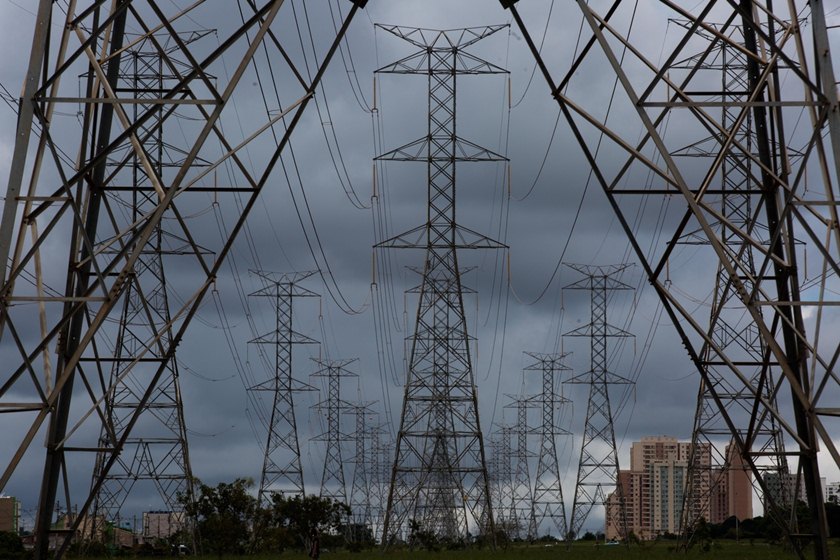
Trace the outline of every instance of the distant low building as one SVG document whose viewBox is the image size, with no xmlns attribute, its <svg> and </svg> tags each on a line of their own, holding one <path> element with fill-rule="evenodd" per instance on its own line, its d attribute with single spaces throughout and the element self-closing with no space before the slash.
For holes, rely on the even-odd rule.
<svg viewBox="0 0 840 560">
<path fill-rule="evenodd" d="M 137 542 L 136 536 L 130 529 L 112 526 L 108 530 L 108 537 L 110 537 L 110 544 L 118 548 L 125 549 L 132 548 Z"/>
<path fill-rule="evenodd" d="M 143 537 L 146 542 L 158 539 L 167 539 L 185 527 L 185 513 L 182 511 L 151 511 L 143 513 Z"/>
<path fill-rule="evenodd" d="M 106 525 L 104 517 L 102 515 L 93 517 L 85 515 L 81 516 L 77 523 L 78 513 L 65 513 L 59 517 L 52 527 L 53 532 L 65 533 L 70 531 L 75 523 L 76 525 L 74 539 L 80 541 L 103 541 L 103 537 Z"/>
<path fill-rule="evenodd" d="M 108 521 L 102 515 L 92 516 L 85 515 L 80 518 L 72 539 L 78 542 L 90 541 L 103 543 L 108 546 L 120 548 L 130 548 L 137 544 L 137 539 L 135 534 L 127 528 L 120 527 Z M 62 534 L 69 532 L 77 518 L 77 514 L 63 514 L 54 525 L 52 529 L 55 535 L 51 535 L 50 547 L 54 546 L 51 537 L 56 536 L 59 540 L 64 538 Z"/>
</svg>

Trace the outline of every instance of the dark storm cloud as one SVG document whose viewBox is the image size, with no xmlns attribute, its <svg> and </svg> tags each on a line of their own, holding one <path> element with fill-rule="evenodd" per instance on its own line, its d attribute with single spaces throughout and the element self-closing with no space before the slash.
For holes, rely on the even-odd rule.
<svg viewBox="0 0 840 560">
<path fill-rule="evenodd" d="M 372 26 L 370 21 L 439 28 L 505 23 L 510 17 L 495 1 L 371 1 L 349 30 L 354 72 L 337 56 L 326 76 L 317 107 L 312 104 L 291 142 L 310 210 L 306 206 L 288 149 L 284 155 L 295 199 L 281 167 L 276 168 L 214 286 L 178 351 L 194 475 L 209 483 L 245 476 L 259 478 L 265 429 L 244 385 L 267 379 L 270 374 L 250 339 L 273 328 L 270 302 L 241 298 L 262 285 L 247 269 L 310 270 L 323 263 L 309 211 L 338 288 L 353 307 L 367 309 L 360 315 L 345 315 L 335 303 L 336 285 L 327 290 L 316 276 L 305 285 L 323 295 L 321 303 L 301 301 L 295 312 L 296 329 L 326 345 L 296 349 L 296 376 L 306 382 L 316 367 L 309 357 L 360 357 L 353 369 L 360 377 L 345 384 L 347 399 L 378 400 L 377 411 L 399 413 L 402 389 L 390 380 L 403 377 L 403 371 L 379 371 L 370 301 L 374 236 L 370 210 L 354 208 L 345 192 L 351 185 L 362 204 L 370 204 L 374 147 L 371 116 L 358 106 L 372 103 L 373 71 L 409 52 L 404 42 Z M 459 218 L 470 228 L 501 239 L 510 246 L 512 296 L 506 291 L 507 254 L 463 252 L 463 264 L 480 266 L 464 278 L 480 291 L 466 300 L 471 334 L 477 337 L 476 370 L 482 424 L 486 431 L 511 414 L 503 411 L 504 395 L 522 388 L 522 368 L 530 363 L 521 351 L 570 351 L 569 365 L 579 374 L 589 368 L 589 343 L 580 339 L 560 341 L 560 334 L 589 322 L 589 293 L 559 290 L 581 276 L 562 266 L 542 299 L 526 306 L 543 292 L 559 260 L 607 265 L 626 259 L 629 244 L 602 192 L 584 163 L 583 154 L 562 119 L 548 148 L 558 110 L 539 71 L 531 80 L 533 61 L 517 29 L 504 30 L 473 51 L 510 70 L 513 102 L 528 93 L 508 114 L 505 77 L 463 77 L 459 131 L 469 139 L 511 158 L 512 196 L 508 200 L 503 169 L 498 163 L 459 167 Z M 671 326 L 663 317 L 634 390 L 613 392 L 624 462 L 631 442 L 643 436 L 664 433 L 684 438 L 690 434 L 698 379 Z M 379 76 L 378 109 L 385 151 L 426 134 L 425 83 L 421 77 Z M 614 372 L 629 376 L 644 350 L 658 302 L 636 265 L 622 279 L 640 290 L 617 294 L 611 302 L 610 321 L 636 335 L 637 342 L 627 341 L 610 365 Z M 392 236 L 420 224 L 425 219 L 425 172 L 423 164 L 388 163 L 378 185 Z M 614 83 L 604 57 L 596 56 L 578 71 L 568 93 L 603 119 Z M 558 77 L 575 52 L 581 20 L 577 10 L 558 2 L 543 50 Z M 317 489 L 322 465 L 322 444 L 310 440 L 324 429 L 313 406 L 318 395 L 304 392 L 297 401 L 307 487 Z M 416 301 L 401 294 L 418 280 L 401 267 L 422 264 L 421 251 L 394 251 L 390 290 L 395 294 L 392 322 L 402 326 L 405 312 L 411 332 Z M 9 4 L 0 4 L 0 47 L 6 52 L 25 52 L 32 18 Z M 237 100 L 240 123 L 225 123 L 232 137 L 255 129 L 266 117 L 254 74 L 249 70 L 250 90 Z M 662 48 L 663 29 L 649 29 L 656 3 L 640 3 L 634 40 L 655 61 Z M 7 491 L 20 494 L 26 504 L 35 500 L 40 449 L 35 449 Z M 194 267 L 173 257 L 169 287 L 184 299 L 195 289 Z M 0 107 L 0 177 L 7 176 L 14 126 L 14 113 Z M 566 415 L 567 426 L 579 434 L 586 405 L 585 387 L 565 388 L 575 402 Z M 579 441 L 571 438 L 563 443 L 566 497 L 572 496 Z M 23 77 L 25 55 L 0 65 L 0 81 L 16 93 Z M 638 130 L 633 111 L 619 93 L 609 123 L 622 130 Z M 548 7 L 520 4 L 535 37 L 540 38 Z M 213 213 L 195 219 L 194 226 L 200 238 L 218 241 L 220 234 Z M 274 148 L 268 133 L 246 151 L 256 170 Z M 662 251 L 654 221 L 643 219 L 637 231 L 644 246 Z M 233 346 L 251 377 L 241 378 L 220 322 L 229 321 Z M 606 144 L 600 155 L 608 166 L 618 166 L 626 155 Z M 402 367 L 404 331 L 391 333 L 397 365 Z M 547 160 L 532 193 L 520 202 L 532 186 L 548 149 Z M 50 258 L 67 259 L 58 247 L 49 247 Z M 299 211 L 309 235 L 314 258 L 301 229 Z M 586 137 L 594 147 L 598 136 L 586 128 Z M 331 143 L 339 170 L 335 169 L 326 144 Z M 691 266 L 708 267 L 708 261 L 698 258 Z M 536 390 L 536 379 L 530 377 L 525 389 Z M 36 337 L 34 317 L 26 336 Z M 205 201 L 190 202 L 196 210 L 208 205 Z M 226 313 L 220 318 L 215 296 Z M 698 312 L 704 320 L 708 311 L 700 305 Z M 635 301 L 634 320 L 626 324 Z M 75 472 L 81 482 L 89 473 Z M 386 266 L 380 252 L 377 265 Z M 271 402 L 262 394 L 263 408 Z"/>
</svg>

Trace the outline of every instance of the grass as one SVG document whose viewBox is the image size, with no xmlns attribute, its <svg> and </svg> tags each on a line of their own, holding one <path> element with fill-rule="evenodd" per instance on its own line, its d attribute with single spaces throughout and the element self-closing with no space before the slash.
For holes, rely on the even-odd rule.
<svg viewBox="0 0 840 560">
<path fill-rule="evenodd" d="M 569 551 L 562 545 L 513 545 L 507 548 L 493 551 L 485 549 L 445 550 L 436 552 L 422 551 L 390 550 L 384 553 L 377 549 L 353 553 L 346 551 L 322 552 L 321 558 L 325 560 L 344 560 L 374 558 L 386 560 L 422 560 L 436 558 L 459 560 L 509 560 L 518 559 L 539 560 L 543 559 L 580 560 L 659 560 L 793 560 L 795 556 L 781 547 L 756 541 L 751 545 L 747 540 L 739 543 L 725 541 L 715 545 L 712 550 L 704 553 L 697 549 L 684 553 L 674 552 L 674 542 L 664 542 L 631 546 L 597 546 L 591 543 L 575 543 Z M 307 554 L 287 552 L 279 555 L 266 555 L 250 557 L 254 560 L 266 560 L 280 558 L 284 560 L 307 560 Z M 840 556 L 840 545 L 832 543 L 833 556 Z"/>
</svg>

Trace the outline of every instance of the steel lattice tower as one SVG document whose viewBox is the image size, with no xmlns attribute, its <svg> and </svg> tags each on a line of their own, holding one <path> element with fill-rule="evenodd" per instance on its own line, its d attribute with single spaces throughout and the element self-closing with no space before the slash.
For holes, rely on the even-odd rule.
<svg viewBox="0 0 840 560">
<path fill-rule="evenodd" d="M 293 363 L 292 358 L 293 346 L 300 344 L 318 344 L 315 340 L 293 330 L 293 300 L 302 297 L 320 297 L 316 293 L 302 287 L 298 284 L 316 272 L 276 274 L 256 270 L 256 274 L 266 285 L 249 296 L 254 297 L 264 297 L 273 300 L 275 323 L 271 331 L 248 343 L 267 345 L 274 347 L 273 376 L 249 390 L 271 392 L 272 404 L 258 494 L 258 500 L 261 506 L 266 507 L 272 503 L 271 495 L 277 493 L 284 495 L 305 497 L 304 479 L 293 396 L 295 392 L 315 390 L 314 388 L 293 378 Z"/>
<path fill-rule="evenodd" d="M 827 519 L 820 484 L 819 454 L 826 454 L 840 467 L 840 450 L 832 438 L 838 428 L 836 400 L 840 385 L 834 369 L 838 339 L 830 324 L 836 323 L 840 241 L 837 206 L 840 195 L 840 104 L 824 0 L 805 0 L 768 4 L 746 0 L 707 4 L 688 10 L 664 0 L 645 26 L 687 19 L 667 44 L 653 52 L 632 37 L 636 2 L 618 0 L 607 10 L 581 0 L 575 3 L 584 30 L 583 47 L 566 68 L 557 69 L 541 55 L 514 0 L 502 0 L 524 37 L 571 132 L 581 148 L 679 338 L 707 388 L 740 457 L 765 495 L 770 491 L 762 479 L 764 417 L 772 417 L 782 431 L 786 456 L 797 460 L 808 504 L 810 526 L 797 529 L 787 523 L 781 527 L 797 555 L 805 557 L 802 540 L 813 542 L 816 560 L 829 558 Z M 765 349 L 762 371 L 779 373 L 772 383 L 765 373 L 756 384 L 754 359 L 741 366 L 737 357 L 744 352 L 721 346 L 710 334 L 709 322 L 696 318 L 695 294 L 715 293 L 723 273 L 733 296 L 727 302 L 758 334 Z M 740 100 L 726 103 L 736 120 L 723 123 L 719 74 L 712 78 L 700 68 L 718 52 L 722 43 L 746 55 L 746 90 Z M 723 216 L 719 178 L 723 164 L 741 159 L 750 161 L 749 188 L 753 210 L 745 230 Z M 606 96 L 578 96 L 568 87 L 596 68 L 603 76 L 605 60 L 616 83 L 615 101 L 625 108 L 618 128 L 604 111 Z M 718 386 L 704 365 L 706 347 L 738 391 L 749 397 L 750 416 L 745 431 L 717 393 Z M 692 136 L 712 135 L 708 149 L 715 157 L 686 159 L 673 155 Z M 709 244 L 696 246 L 690 258 L 675 249 L 692 230 Z M 633 224 L 659 222 L 656 244 Z M 739 137 L 746 119 L 750 119 L 755 143 L 746 145 Z M 817 263 L 806 267 L 804 246 Z M 736 252 L 726 238 L 731 234 L 740 241 Z M 777 402 L 764 398 L 770 385 Z M 639 208 L 657 208 L 657 216 Z"/>
<path fill-rule="evenodd" d="M 180 250 L 183 241 L 166 231 L 158 224 L 139 256 L 134 273 L 129 278 L 118 328 L 113 356 L 99 356 L 99 361 L 106 367 L 110 366 L 110 382 L 104 402 L 105 413 L 99 441 L 100 450 L 113 449 L 126 432 L 132 417 L 136 416 L 137 426 L 124 441 L 122 453 L 108 473 L 104 471 L 109 454 L 106 450 L 97 453 L 92 482 L 102 480 L 93 505 L 93 522 L 89 524 L 89 539 L 97 541 L 105 537 L 103 521 L 118 522 L 123 505 L 139 481 L 152 481 L 166 509 L 173 512 L 184 511 L 179 496 L 192 500 L 192 479 L 176 354 L 171 350 L 173 334 L 164 260 L 184 253 Z M 156 115 L 139 127 L 138 134 L 151 171 L 150 175 L 137 155 L 129 152 L 109 162 L 108 170 L 116 173 L 122 166 L 130 173 L 133 192 L 127 197 L 113 196 L 114 200 L 122 199 L 130 206 L 131 218 L 135 222 L 156 205 L 151 176 L 163 176 L 165 170 L 174 168 L 185 152 L 164 141 L 164 124 L 160 115 Z M 176 80 L 177 76 L 164 66 L 164 59 L 149 39 L 142 39 L 125 53 L 126 63 L 121 69 L 115 92 L 131 92 L 140 101 L 131 109 L 134 118 L 147 111 Z M 155 389 L 145 403 L 141 404 L 142 391 L 158 368 L 161 372 Z M 189 43 L 207 34 L 202 32 L 184 38 Z M 159 342 L 147 349 L 143 341 L 158 338 Z M 172 56 L 177 53 L 177 48 L 168 47 L 165 54 Z M 132 367 L 142 357 L 142 365 Z"/>
<path fill-rule="evenodd" d="M 511 408 L 516 411 L 516 420 L 512 427 L 516 442 L 512 457 L 515 463 L 511 492 L 511 504 L 509 520 L 517 538 L 531 542 L 536 538 L 537 527 L 533 491 L 530 475 L 529 459 L 535 455 L 528 448 L 528 436 L 530 432 L 528 421 L 528 410 L 536 405 L 529 397 L 507 395 L 512 401 L 504 407 Z"/>
<path fill-rule="evenodd" d="M 458 75 L 497 74 L 506 71 L 467 52 L 466 48 L 505 27 L 497 26 L 445 31 L 397 27 L 383 28 L 421 50 L 376 72 L 427 75 L 429 100 L 428 133 L 420 139 L 380 156 L 378 160 L 425 162 L 428 170 L 427 223 L 377 245 L 381 247 L 425 249 L 426 255 L 401 416 L 384 525 L 385 543 L 406 531 L 410 519 L 442 539 L 459 540 L 465 537 L 473 524 L 480 534 L 493 534 L 492 507 L 463 302 L 463 291 L 457 255 L 458 249 L 502 248 L 501 244 L 456 224 L 456 165 L 461 162 L 504 161 L 503 157 L 463 139 L 456 134 L 456 82 Z"/>
<path fill-rule="evenodd" d="M 752 393 L 760 393 L 767 402 L 776 406 L 773 366 L 766 360 L 767 347 L 755 325 L 743 322 L 734 288 L 724 268 L 719 265 L 711 304 L 708 335 L 710 340 L 737 362 L 750 381 L 750 388 L 742 386 L 706 343 L 701 350 L 699 358 L 709 383 L 701 379 L 692 435 L 692 446 L 681 526 L 681 539 L 685 545 L 689 545 L 695 527 L 702 516 L 711 523 L 721 523 L 713 497 L 726 483 L 727 474 L 732 466 L 733 451 L 726 451 L 730 446 L 735 447 L 732 436 L 718 405 L 726 410 L 732 424 L 743 438 L 752 437 L 752 448 L 765 458 L 755 466 L 765 472 L 777 475 L 782 499 L 787 499 L 788 468 L 781 431 L 772 415 L 752 419 Z M 743 38 L 739 27 L 727 29 L 722 24 L 710 24 L 714 30 L 729 34 L 736 44 L 718 43 L 713 52 L 703 51 L 706 60 L 689 59 L 681 66 L 720 77 L 721 124 L 731 132 L 732 138 L 751 152 L 725 154 L 720 169 L 720 213 L 722 220 L 743 231 L 756 227 L 764 231 L 754 233 L 766 237 L 767 232 L 760 223 L 753 225 L 754 202 L 749 190 L 756 167 L 750 154 L 755 158 L 757 141 L 751 113 L 740 121 L 738 105 L 749 98 L 747 54 L 742 50 Z M 754 262 L 761 257 L 753 247 L 742 247 L 741 238 L 732 231 L 719 225 L 721 241 L 730 252 L 742 252 L 747 288 L 759 274 Z M 708 137 L 675 152 L 675 156 L 712 158 L 717 155 L 712 149 L 718 140 Z M 765 513 L 783 527 L 790 523 L 783 512 L 790 512 L 791 503 L 777 503 L 769 492 L 765 497 Z M 709 243 L 693 232 L 685 236 L 684 244 Z M 717 43 L 713 34 L 703 35 L 710 42 Z"/>
<path fill-rule="evenodd" d="M 494 454 L 493 465 L 496 470 L 492 477 L 496 485 L 496 514 L 495 519 L 498 530 L 509 533 L 515 530 L 515 516 L 513 510 L 513 473 L 512 464 L 514 451 L 513 446 L 513 437 L 516 427 L 512 425 L 503 424 L 498 426 L 494 434 L 498 437 L 492 444 Z"/>
<path fill-rule="evenodd" d="M 524 370 L 541 373 L 541 392 L 530 399 L 541 406 L 541 423 L 533 432 L 540 440 L 537 467 L 534 484 L 534 506 L 537 529 L 546 519 L 554 526 L 561 537 L 565 537 L 568 530 L 556 442 L 556 437 L 570 435 L 569 431 L 559 427 L 557 421 L 558 413 L 569 401 L 559 391 L 562 372 L 571 370 L 562 362 L 568 354 L 542 354 L 526 352 L 535 362 Z"/>
<path fill-rule="evenodd" d="M 375 475 L 372 471 L 373 447 L 368 444 L 372 435 L 367 420 L 375 414 L 370 408 L 371 403 L 355 403 L 346 412 L 354 417 L 355 430 L 352 435 L 355 451 L 351 461 L 354 465 L 349 502 L 351 513 L 351 537 L 358 542 L 364 535 L 360 533 L 366 528 L 370 529 L 373 535 L 373 484 L 372 479 Z"/>
<path fill-rule="evenodd" d="M 387 497 L 387 486 L 390 480 L 392 453 L 392 448 L 387 441 L 383 441 L 383 437 L 386 433 L 382 424 L 369 428 L 368 436 L 370 443 L 369 463 L 370 467 L 368 472 L 369 476 L 371 516 L 371 523 L 374 541 L 381 542 L 385 505 Z"/>
<path fill-rule="evenodd" d="M 22 92 L 15 143 L 0 224 L 0 327 L 3 336 L 0 408 L 19 417 L 12 444 L 3 451 L 0 490 L 5 488 L 35 441 L 45 440 L 45 457 L 35 530 L 35 559 L 47 559 L 57 496 L 81 506 L 71 528 L 59 536 L 55 556 L 62 556 L 100 490 L 146 410 L 173 371 L 160 359 L 137 387 L 135 405 L 105 449 L 97 442 L 106 414 L 111 369 L 101 357 L 118 354 L 112 350 L 127 299 L 137 294 L 151 295 L 161 279 L 144 269 L 146 254 L 167 222 L 166 235 L 179 241 L 179 275 L 168 275 L 170 320 L 148 320 L 157 326 L 157 333 L 139 340 L 130 363 L 123 364 L 123 379 L 145 369 L 147 358 L 173 355 L 208 292 L 212 289 L 235 239 L 291 138 L 348 26 L 366 0 L 354 0 L 336 32 L 313 37 L 308 58 L 294 49 L 299 40 L 279 31 L 294 14 L 283 0 L 246 2 L 242 18 L 219 19 L 217 42 L 189 41 L 188 23 L 216 16 L 227 2 L 197 2 L 185 7 L 141 0 L 117 0 L 111 3 L 80 1 L 61 6 L 50 0 L 39 0 L 28 67 Z M 121 77 L 129 73 L 129 52 L 141 43 L 159 57 L 168 80 L 153 103 L 121 88 Z M 252 99 L 252 73 L 259 68 L 283 83 L 264 118 L 238 136 L 225 136 L 226 122 L 236 122 L 236 102 Z M 170 168 L 156 169 L 146 145 L 162 126 L 164 130 L 176 119 L 182 119 L 179 144 L 187 147 Z M 246 162 L 239 156 L 253 140 L 270 136 L 277 132 L 268 154 Z M 96 480 L 81 487 L 70 473 L 91 471 L 96 453 L 101 453 Z M 208 201 L 225 214 L 227 229 L 220 233 Z M 22 302 L 35 304 L 39 334 L 21 332 L 33 320 L 32 308 Z M 231 172 L 222 185 L 211 179 L 221 165 Z M 132 210 L 134 197 L 149 201 L 134 219 Z M 134 160 L 142 167 L 141 184 L 134 184 Z M 42 259 L 44 247 L 67 258 Z"/>
<path fill-rule="evenodd" d="M 501 525 L 501 514 L 502 510 L 501 503 L 501 495 L 502 491 L 501 486 L 502 481 L 500 476 L 501 466 L 501 442 L 498 432 L 492 432 L 489 437 L 486 445 L 489 450 L 489 456 L 487 465 L 488 475 L 494 512 L 496 516 L 496 526 L 498 531 Z"/>
<path fill-rule="evenodd" d="M 619 477 L 619 464 L 609 392 L 609 385 L 632 383 L 625 378 L 608 371 L 608 339 L 615 337 L 628 337 L 633 335 L 621 329 L 609 324 L 607 318 L 607 293 L 614 290 L 631 290 L 630 286 L 613 277 L 630 265 L 597 266 L 572 264 L 567 266 L 584 275 L 584 279 L 564 287 L 563 289 L 586 290 L 591 293 L 591 323 L 563 335 L 589 338 L 591 351 L 591 370 L 585 373 L 571 378 L 566 382 L 572 384 L 585 384 L 589 386 L 589 395 L 578 469 L 572 513 L 568 536 L 577 536 L 592 508 L 597 505 L 605 507 L 605 524 L 615 523 L 623 537 L 626 531 L 624 503 Z M 619 503 L 619 519 L 610 519 L 607 497 L 614 491 Z"/>
<path fill-rule="evenodd" d="M 326 442 L 326 451 L 319 496 L 333 499 L 347 505 L 348 499 L 341 442 L 353 438 L 341 431 L 341 413 L 354 407 L 341 398 L 341 379 L 349 377 L 359 377 L 345 368 L 358 359 L 345 359 L 341 360 L 315 360 L 322 367 L 311 376 L 326 379 L 327 387 L 326 398 L 314 405 L 326 418 L 326 431 L 314 439 Z"/>
</svg>

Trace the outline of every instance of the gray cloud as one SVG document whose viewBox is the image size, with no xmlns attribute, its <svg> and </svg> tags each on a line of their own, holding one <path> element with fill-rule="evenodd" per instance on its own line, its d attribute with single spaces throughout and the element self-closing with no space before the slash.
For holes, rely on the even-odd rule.
<svg viewBox="0 0 840 560">
<path fill-rule="evenodd" d="M 629 254 L 627 240 L 595 179 L 586 187 L 589 171 L 577 144 L 562 119 L 549 151 L 547 146 L 558 111 L 539 72 L 530 80 L 534 62 L 516 29 L 501 32 L 474 51 L 510 69 L 514 102 L 528 90 L 521 104 L 507 112 L 505 77 L 463 78 L 458 127 L 466 137 L 510 157 L 513 198 L 506 199 L 503 166 L 492 164 L 459 167 L 459 216 L 466 225 L 509 244 L 513 293 L 506 291 L 507 255 L 463 252 L 463 265 L 479 267 L 464 277 L 480 294 L 466 298 L 471 334 L 479 339 L 474 351 L 482 424 L 486 431 L 510 415 L 503 413 L 504 393 L 517 393 L 522 385 L 523 351 L 550 352 L 561 346 L 559 335 L 589 321 L 588 293 L 559 290 L 579 277 L 563 266 L 539 302 L 525 306 L 545 289 L 577 218 L 564 261 L 603 264 L 619 262 Z M 362 307 L 371 300 L 373 210 L 387 214 L 390 236 L 420 224 L 425 216 L 425 181 L 423 165 L 387 164 L 379 180 L 380 206 L 374 210 L 354 209 L 338 180 L 346 180 L 340 160 L 337 173 L 326 147 L 336 135 L 346 171 L 361 202 L 368 205 L 372 192 L 372 162 L 376 148 L 388 150 L 425 134 L 425 84 L 420 77 L 379 76 L 377 124 L 384 140 L 375 146 L 371 116 L 358 107 L 372 101 L 373 70 L 409 52 L 400 40 L 373 28 L 370 21 L 445 28 L 507 22 L 509 17 L 495 2 L 426 0 L 411 2 L 370 2 L 366 12 L 357 17 L 349 34 L 355 74 L 337 58 L 329 70 L 318 99 L 321 115 L 311 105 L 292 142 L 315 225 L 336 283 L 353 307 Z M 259 477 L 264 432 L 234 364 L 212 297 L 208 297 L 178 352 L 193 472 L 210 484 L 240 476 Z M 623 461 L 634 438 L 663 432 L 686 439 L 690 434 L 698 379 L 672 327 L 662 318 L 643 368 L 639 363 L 658 301 L 636 265 L 623 278 L 640 290 L 617 295 L 611 303 L 610 320 L 637 335 L 637 341 L 624 344 L 611 362 L 614 372 L 626 374 L 640 368 L 635 392 L 613 394 Z M 259 382 L 269 375 L 248 340 L 272 327 L 272 310 L 266 301 L 250 300 L 244 309 L 234 274 L 246 295 L 261 286 L 247 269 L 300 270 L 317 267 L 304 239 L 285 176 L 278 167 L 254 209 L 215 285 L 231 327 L 234 347 Z M 306 286 L 323 294 L 322 303 L 302 302 L 296 310 L 296 330 L 324 342 L 321 355 L 361 358 L 355 368 L 360 380 L 347 382 L 346 399 L 379 400 L 378 411 L 399 415 L 402 391 L 391 379 L 402 379 L 403 370 L 379 372 L 372 309 L 358 315 L 344 315 L 316 277 Z M 417 300 L 402 293 L 419 281 L 402 267 L 422 264 L 420 251 L 394 251 L 388 256 L 376 254 L 380 270 L 390 261 L 389 285 L 378 286 L 395 304 L 382 311 L 395 326 L 407 319 L 410 334 Z M 32 17 L 8 4 L 0 5 L 0 50 L 22 54 L 0 64 L 0 81 L 16 94 L 23 75 Z M 614 80 L 602 57 L 595 56 L 578 71 L 568 93 L 599 117 L 604 116 Z M 544 48 L 558 77 L 578 46 L 579 14 L 557 7 Z M 308 489 L 316 490 L 323 459 L 322 444 L 309 440 L 323 429 L 314 410 L 317 395 L 306 393 L 297 399 Z M 231 137 L 245 136 L 266 118 L 253 71 L 249 69 L 250 90 L 236 100 L 240 122 L 225 123 Z M 202 244 L 218 246 L 219 227 L 208 196 L 183 199 L 183 212 L 207 212 L 190 221 Z M 648 2 L 640 4 L 638 44 L 655 61 L 667 31 L 653 26 L 662 19 Z M 20 495 L 28 506 L 36 500 L 41 449 L 36 445 L 6 491 Z M 673 272 L 697 288 L 700 300 L 710 288 L 711 257 L 685 248 L 685 269 Z M 193 263 L 167 258 L 170 289 L 184 299 L 196 288 Z M 661 208 L 644 208 L 637 231 L 643 246 L 658 254 L 664 247 L 654 221 Z M 15 118 L 12 112 L 0 106 L 0 177 L 7 177 Z M 582 339 L 561 342 L 576 373 L 588 370 L 588 343 Z M 632 108 L 618 96 L 609 123 L 622 131 L 637 130 Z M 584 387 L 566 389 L 575 402 L 566 418 L 571 429 L 580 433 L 586 402 Z M 567 440 L 564 453 L 566 500 L 571 501 L 578 450 Z M 319 348 L 302 348 L 296 355 L 296 376 L 307 381 Z M 258 170 L 274 146 L 268 135 L 248 148 L 247 159 Z M 540 22 L 531 31 L 539 39 L 547 7 L 521 5 L 528 21 Z M 390 332 L 396 366 L 402 368 L 404 330 Z M 294 194 L 316 248 L 296 175 L 290 172 Z M 623 153 L 605 144 L 600 155 L 606 163 L 622 161 Z M 61 247 L 49 246 L 47 259 L 60 263 L 67 259 Z M 530 189 L 547 149 L 549 157 L 532 194 L 518 201 Z M 128 515 L 150 506 L 144 498 L 132 498 Z M 62 286 L 63 270 L 49 269 L 47 282 Z M 38 337 L 34 317 L 23 325 L 31 341 Z M 83 489 L 89 472 L 81 465 L 73 474 Z M 646 181 L 646 174 L 635 169 L 627 181 Z M 229 227 L 234 208 L 219 209 Z M 258 333 L 251 332 L 246 313 L 252 313 Z M 210 18 L 195 23 L 211 27 L 222 24 Z M 65 130 L 74 131 L 75 118 L 66 117 Z M 709 309 L 698 303 L 698 313 L 704 322 Z M 10 353 L 8 338 L 2 339 L 2 356 Z M 330 29 L 327 20 L 317 20 L 314 27 Z M 9 445 L 9 435 L 0 433 L 0 446 Z M 353 93 L 357 78 L 363 98 Z M 283 157 L 291 171 L 291 151 Z M 586 128 L 592 146 L 598 138 Z M 525 387 L 535 391 L 534 378 Z"/>
</svg>

